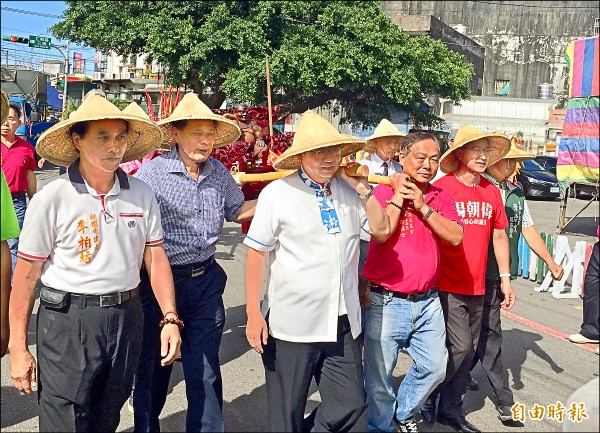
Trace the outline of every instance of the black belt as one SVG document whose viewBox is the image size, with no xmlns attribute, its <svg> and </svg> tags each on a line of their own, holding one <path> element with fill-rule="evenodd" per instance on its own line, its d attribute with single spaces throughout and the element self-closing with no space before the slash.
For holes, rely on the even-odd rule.
<svg viewBox="0 0 600 433">
<path fill-rule="evenodd" d="M 194 278 L 203 275 L 208 268 L 212 265 L 215 260 L 213 255 L 208 259 L 204 261 L 191 264 L 187 265 L 172 265 L 171 267 L 173 275 L 189 277 Z"/>
<path fill-rule="evenodd" d="M 57 290 L 46 286 L 42 286 L 40 294 L 40 303 L 48 308 L 59 309 L 71 304 L 76 304 L 82 309 L 88 306 L 105 307 L 109 307 L 119 305 L 137 296 L 139 292 L 139 287 L 126 291 L 111 293 L 112 294 L 96 295 L 79 294 Z"/>
<path fill-rule="evenodd" d="M 20 198 L 25 196 L 26 194 L 26 192 L 16 192 L 12 193 L 11 191 L 11 194 L 12 198 Z"/>
<path fill-rule="evenodd" d="M 440 290 L 436 287 L 433 287 L 426 292 L 409 294 L 392 291 L 390 291 L 379 285 L 371 283 L 370 291 L 377 293 L 387 296 L 391 295 L 395 297 L 405 299 L 411 302 L 415 302 L 425 298 L 438 292 Z"/>
</svg>

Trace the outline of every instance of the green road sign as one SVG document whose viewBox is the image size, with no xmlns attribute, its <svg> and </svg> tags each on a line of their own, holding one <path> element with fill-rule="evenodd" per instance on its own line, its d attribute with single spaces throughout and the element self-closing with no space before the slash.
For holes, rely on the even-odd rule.
<svg viewBox="0 0 600 433">
<path fill-rule="evenodd" d="M 46 49 L 50 49 L 51 47 L 51 38 L 45 37 L 40 36 L 30 35 L 29 40 L 29 47 Z"/>
</svg>

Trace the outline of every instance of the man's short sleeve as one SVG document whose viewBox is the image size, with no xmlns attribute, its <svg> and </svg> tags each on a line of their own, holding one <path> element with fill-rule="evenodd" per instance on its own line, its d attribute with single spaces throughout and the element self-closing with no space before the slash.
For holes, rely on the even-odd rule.
<svg viewBox="0 0 600 433">
<path fill-rule="evenodd" d="M 225 186 L 224 216 L 226 220 L 230 222 L 235 220 L 236 217 L 240 214 L 244 201 L 244 195 L 240 188 L 227 170 L 223 166 L 223 175 Z"/>
<path fill-rule="evenodd" d="M 27 151 L 28 157 L 27 166 L 27 170 L 34 171 L 34 173 L 37 168 L 37 165 L 35 155 L 35 150 L 33 146 L 28 142 L 26 143 L 29 144 L 28 149 L 28 153 Z"/>
<path fill-rule="evenodd" d="M 456 207 L 456 203 L 451 193 L 447 191 L 442 189 L 440 193 L 437 212 L 444 217 L 459 224 L 462 228 L 462 219 L 458 215 Z"/>
<path fill-rule="evenodd" d="M 55 224 L 57 220 L 56 213 L 56 209 L 53 201 L 47 202 L 44 197 L 42 192 L 36 194 L 31 198 L 26 211 L 26 215 L 22 232 L 19 239 L 18 256 L 27 260 L 40 261 L 46 261 L 53 249 L 57 236 L 57 230 Z"/>
<path fill-rule="evenodd" d="M 158 245 L 164 241 L 159 208 L 156 199 L 152 192 L 152 197 L 151 204 L 148 215 L 148 230 L 146 234 L 146 245 L 152 246 L 153 245 Z"/>
<path fill-rule="evenodd" d="M 0 171 L 1 175 L 0 196 L 1 206 L 0 204 L 1 213 L 0 220 L 1 218 L 0 231 L 0 240 L 3 241 L 19 237 L 20 231 L 17 218 L 11 198 L 11 194 L 3 172 Z"/>
<path fill-rule="evenodd" d="M 505 209 L 501 195 L 500 190 L 496 187 L 490 189 L 493 195 L 494 208 L 493 219 L 493 228 L 496 229 L 502 230 L 508 227 L 508 221 Z"/>
<path fill-rule="evenodd" d="M 279 224 L 277 212 L 277 204 L 275 198 L 276 194 L 273 191 L 275 184 L 271 184 L 262 190 L 257 203 L 256 210 L 246 237 L 244 240 L 244 244 L 258 251 L 270 251 L 274 249 L 278 240 L 279 229 Z"/>
</svg>

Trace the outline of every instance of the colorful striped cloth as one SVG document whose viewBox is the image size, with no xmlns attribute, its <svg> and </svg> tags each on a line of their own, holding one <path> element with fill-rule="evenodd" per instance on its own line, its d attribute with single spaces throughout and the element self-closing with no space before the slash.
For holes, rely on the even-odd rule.
<svg viewBox="0 0 600 433">
<path fill-rule="evenodd" d="M 565 57 L 569 67 L 569 98 L 574 98 L 600 95 L 599 55 L 600 49 L 599 36 L 576 40 L 570 42 L 565 53 Z"/>
<path fill-rule="evenodd" d="M 575 182 L 586 183 L 597 183 L 599 179 L 599 97 L 590 97 L 588 98 L 573 98 L 569 100 L 561 137 L 558 149 L 557 175 L 562 191 L 570 184 Z"/>
</svg>

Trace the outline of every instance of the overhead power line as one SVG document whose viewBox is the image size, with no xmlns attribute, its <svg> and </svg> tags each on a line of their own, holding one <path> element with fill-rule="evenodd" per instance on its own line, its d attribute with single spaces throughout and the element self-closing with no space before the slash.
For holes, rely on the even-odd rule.
<svg viewBox="0 0 600 433">
<path fill-rule="evenodd" d="M 32 15 L 51 18 L 61 19 L 62 17 L 58 15 L 48 14 L 25 10 L 7 7 L 1 7 L 1 9 L 9 12 L 22 13 L 20 14 Z"/>
</svg>

